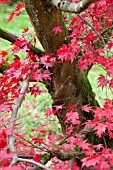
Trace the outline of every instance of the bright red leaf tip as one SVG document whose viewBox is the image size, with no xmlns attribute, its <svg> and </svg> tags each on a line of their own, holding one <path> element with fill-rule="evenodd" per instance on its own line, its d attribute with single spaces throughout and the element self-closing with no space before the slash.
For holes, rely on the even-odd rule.
<svg viewBox="0 0 113 170">
<path fill-rule="evenodd" d="M 22 3 L 20 3 L 18 4 L 17 5 L 15 8 L 10 14 L 7 20 L 9 21 L 7 22 L 11 22 L 15 16 L 20 16 L 20 15 L 22 11 L 21 11 L 23 7 L 24 9 L 24 4 Z"/>
<path fill-rule="evenodd" d="M 33 160 L 37 162 L 40 162 L 40 158 L 41 154 L 36 154 L 38 153 L 34 154 Z"/>
<path fill-rule="evenodd" d="M 27 33 L 29 29 L 27 26 L 26 29 L 25 27 L 22 33 Z"/>
<path fill-rule="evenodd" d="M 55 26 L 52 30 L 53 33 L 54 31 L 56 35 L 58 32 L 62 32 L 62 26 Z"/>
<path fill-rule="evenodd" d="M 110 42 L 106 45 L 108 45 L 108 49 L 111 49 L 113 46 L 113 42 Z"/>
<path fill-rule="evenodd" d="M 72 166 L 73 170 L 82 170 L 76 165 L 75 161 L 73 164 L 72 162 Z"/>
<path fill-rule="evenodd" d="M 2 56 L 3 57 L 4 57 L 9 54 L 8 53 L 8 52 L 3 50 L 3 51 L 0 52 L 0 53 Z"/>
</svg>

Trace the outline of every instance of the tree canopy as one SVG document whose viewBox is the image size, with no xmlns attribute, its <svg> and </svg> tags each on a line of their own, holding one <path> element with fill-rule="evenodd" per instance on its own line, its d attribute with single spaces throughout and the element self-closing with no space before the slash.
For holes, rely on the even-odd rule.
<svg viewBox="0 0 113 170">
<path fill-rule="evenodd" d="M 43 169 L 48 170 L 98 170 L 113 170 L 113 101 L 108 92 L 113 93 L 113 45 L 113 0 L 72 0 L 68 1 L 54 0 L 23 0 L 23 3 L 18 2 L 15 7 L 10 13 L 7 22 L 11 22 L 15 17 L 21 17 L 23 11 L 26 11 L 34 30 L 34 34 L 30 37 L 31 33 L 28 27 L 24 28 L 20 37 L 19 35 L 7 30 L 7 24 L 5 29 L 0 25 L 0 38 L 10 42 L 11 47 L 10 50 L 0 50 L 0 119 L 0 166 L 2 170 L 8 169 L 11 170 L 39 170 Z M 94 93 L 88 78 L 89 73 L 93 66 L 99 66 L 106 73 L 98 75 L 98 84 L 97 88 L 105 89 L 105 95 L 103 107 L 100 105 Z M 52 100 L 52 106 L 50 107 L 51 100 L 47 95 L 49 107 L 44 108 L 44 123 L 40 122 L 41 116 L 40 107 L 36 100 L 37 96 L 46 92 L 50 93 Z M 22 106 L 26 106 L 31 109 L 28 113 L 25 109 L 22 114 L 19 113 L 21 106 L 26 100 L 27 94 L 30 94 L 30 99 L 34 98 Z M 25 133 L 23 120 L 30 115 L 29 128 Z M 8 5 L 13 4 L 12 0 L 0 0 L 0 4 Z M 54 118 L 58 121 L 51 126 L 47 120 Z M 47 88 L 41 89 L 39 83 L 43 83 Z M 57 126 L 57 130 L 53 130 L 53 126 Z M 36 44 L 40 41 L 41 48 Z M 36 126 L 32 127 L 32 121 Z M 21 58 L 22 54 L 25 57 Z"/>
</svg>

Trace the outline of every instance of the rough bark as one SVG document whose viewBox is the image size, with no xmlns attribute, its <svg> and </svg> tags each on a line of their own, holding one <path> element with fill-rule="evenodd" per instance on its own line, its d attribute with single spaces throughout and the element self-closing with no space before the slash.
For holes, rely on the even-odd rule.
<svg viewBox="0 0 113 170">
<path fill-rule="evenodd" d="M 64 23 L 63 23 L 61 11 L 60 11 L 53 6 L 51 6 L 51 4 L 46 1 L 48 0 L 24 0 L 25 6 L 27 12 L 30 17 L 31 22 L 33 25 L 38 38 L 40 41 L 45 51 L 50 53 L 54 53 L 57 48 L 63 43 L 65 35 L 64 32 L 60 33 L 59 32 L 56 36 L 54 32 L 52 32 L 52 31 L 55 26 L 62 26 L 62 28 L 64 27 Z"/>
<path fill-rule="evenodd" d="M 93 92 L 85 71 L 81 73 L 78 68 L 77 68 L 75 63 L 65 62 L 66 63 L 62 63 L 55 65 L 51 71 L 53 73 L 52 76 L 51 89 L 50 89 L 53 99 L 54 105 L 59 105 L 64 104 L 67 108 L 68 106 L 76 104 L 79 114 L 86 118 L 88 117 L 92 118 L 92 114 L 88 115 L 81 111 L 81 106 L 85 104 L 98 105 L 98 103 L 95 99 L 95 96 Z M 62 45 L 65 39 L 65 29 L 62 33 L 58 33 L 56 36 L 52 31 L 52 29 L 56 26 L 60 25 L 63 29 L 64 25 L 61 12 L 50 4 L 51 3 L 47 3 L 47 0 L 24 0 L 25 6 L 35 30 L 38 38 L 42 44 L 45 51 L 54 55 L 57 48 Z M 67 129 L 68 125 L 65 125 L 64 121 L 66 112 L 66 109 L 64 109 L 57 116 L 61 125 L 63 133 Z M 66 155 L 64 158 L 64 155 L 60 154 L 60 150 L 57 155 L 53 153 L 53 157 L 56 156 L 60 159 L 63 160 L 69 160 L 76 156 L 72 154 L 73 155 Z M 9 39 L 8 40 L 13 42 L 13 38 L 16 39 L 17 37 L 10 35 Z M 93 142 L 94 144 L 95 138 L 93 138 L 91 142 L 92 144 Z M 92 139 L 92 135 L 94 137 L 94 134 L 90 134 Z M 81 119 L 82 122 L 86 119 Z M 10 34 L 5 34 L 8 35 Z M 91 168 L 86 168 L 89 169 Z"/>
<path fill-rule="evenodd" d="M 97 104 L 95 101 L 94 97 L 94 93 L 93 93 L 89 82 L 87 76 L 87 74 L 79 72 L 79 70 L 73 62 L 72 65 L 69 61 L 64 63 L 55 65 L 53 69 L 52 70 L 52 75 L 51 92 L 53 99 L 53 101 L 55 105 L 59 105 L 64 104 L 66 108 L 67 107 L 76 104 L 80 115 L 84 116 L 84 114 L 81 110 L 81 106 L 84 104 L 89 104 L 93 105 Z M 61 11 L 60 11 L 45 0 L 24 0 L 26 10 L 28 14 L 36 32 L 37 36 L 39 40 L 42 44 L 45 51 L 46 52 L 51 53 L 55 55 L 55 50 L 56 50 L 63 44 L 65 37 L 65 30 L 64 30 L 56 35 L 52 31 L 52 29 L 56 26 L 62 26 L 63 29 L 64 27 L 64 23 L 62 17 Z M 57 116 L 61 125 L 63 131 L 64 133 L 67 128 L 67 127 L 64 123 L 65 113 L 66 109 L 62 110 L 60 114 L 58 115 Z"/>
</svg>

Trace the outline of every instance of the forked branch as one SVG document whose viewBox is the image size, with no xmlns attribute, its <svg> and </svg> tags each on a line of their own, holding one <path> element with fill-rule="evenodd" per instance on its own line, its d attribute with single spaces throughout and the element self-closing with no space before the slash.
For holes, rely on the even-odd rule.
<svg viewBox="0 0 113 170">
<path fill-rule="evenodd" d="M 91 4 L 98 1 L 99 0 L 81 0 L 80 2 L 76 3 L 64 1 L 58 0 L 51 0 L 52 4 L 58 8 L 59 9 L 66 12 L 79 13 L 83 11 L 88 8 Z"/>
<path fill-rule="evenodd" d="M 38 162 L 33 161 L 35 160 L 31 160 L 20 158 L 19 158 L 15 156 L 13 159 L 12 164 L 11 163 L 10 167 L 14 164 L 15 164 L 19 162 L 25 162 L 36 165 L 36 166 L 44 169 L 44 170 L 48 170 L 50 169 Z"/>
</svg>

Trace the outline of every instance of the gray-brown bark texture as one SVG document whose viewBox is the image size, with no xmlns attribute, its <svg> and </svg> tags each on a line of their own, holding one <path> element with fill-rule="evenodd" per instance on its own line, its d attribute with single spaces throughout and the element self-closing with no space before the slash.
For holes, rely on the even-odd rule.
<svg viewBox="0 0 113 170">
<path fill-rule="evenodd" d="M 52 70 L 52 77 L 51 88 L 50 90 L 53 98 L 53 102 L 55 105 L 59 105 L 63 104 L 67 107 L 76 104 L 79 112 L 79 114 L 83 116 L 84 114 L 81 110 L 81 106 L 84 104 L 89 104 L 93 105 L 97 104 L 94 98 L 94 94 L 93 93 L 89 82 L 87 78 L 87 74 L 84 72 L 85 73 L 80 73 L 78 69 L 74 63 L 71 64 L 70 62 L 66 62 L 62 64 L 56 64 Z M 54 55 L 55 55 L 55 50 L 56 50 L 63 44 L 65 37 L 65 31 L 60 32 L 56 36 L 52 31 L 52 29 L 56 26 L 60 26 L 64 27 L 64 24 L 61 11 L 53 6 L 52 7 L 51 3 L 47 3 L 47 0 L 24 0 L 26 10 L 34 27 L 36 33 L 39 40 L 42 44 L 45 51 Z M 60 114 L 58 115 L 57 116 L 61 125 L 63 132 L 65 131 L 67 127 L 64 123 L 65 113 L 66 109 L 62 110 Z M 82 121 L 85 119 L 81 120 Z"/>
<path fill-rule="evenodd" d="M 45 51 L 50 53 L 54 53 L 57 48 L 63 43 L 65 35 L 64 33 L 58 33 L 56 36 L 52 30 L 54 27 L 59 25 L 63 27 L 64 23 L 63 24 L 62 16 L 61 12 L 57 9 L 55 7 L 51 6 L 51 4 L 46 1 L 48 0 L 24 0 L 25 4 L 25 7 L 30 17 L 31 22 L 33 25 L 38 38 L 40 41 Z"/>
<path fill-rule="evenodd" d="M 63 0 L 51 0 L 52 4 L 54 5 L 59 9 L 63 11 L 77 13 L 79 13 L 83 11 L 88 8 L 88 6 L 94 2 L 95 2 L 99 0 L 80 0 L 78 3 L 70 2 Z"/>
</svg>

